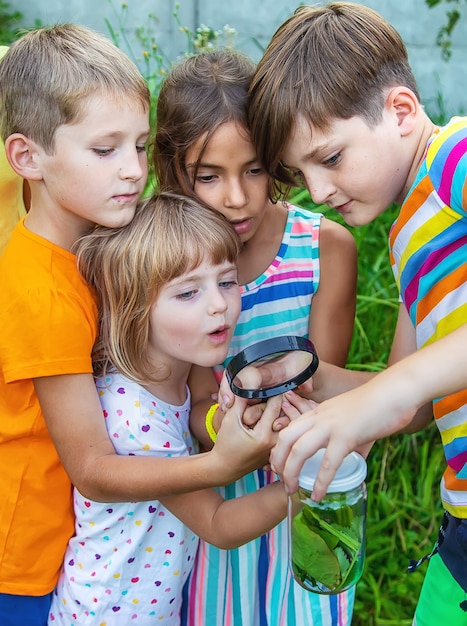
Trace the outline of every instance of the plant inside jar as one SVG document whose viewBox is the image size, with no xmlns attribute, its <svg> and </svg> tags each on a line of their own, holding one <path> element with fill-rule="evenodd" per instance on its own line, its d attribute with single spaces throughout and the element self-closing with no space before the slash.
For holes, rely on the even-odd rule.
<svg viewBox="0 0 467 626">
<path fill-rule="evenodd" d="M 293 519 L 291 525 L 292 555 L 292 566 L 295 576 L 306 588 L 324 593 L 335 593 L 356 583 L 361 576 L 363 564 L 360 559 L 362 547 L 363 535 L 364 511 L 356 511 L 346 504 L 339 508 L 319 508 L 306 505 Z"/>
</svg>

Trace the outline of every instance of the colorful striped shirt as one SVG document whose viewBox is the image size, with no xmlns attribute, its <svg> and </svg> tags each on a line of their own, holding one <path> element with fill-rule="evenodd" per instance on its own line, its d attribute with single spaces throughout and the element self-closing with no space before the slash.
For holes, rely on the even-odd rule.
<svg viewBox="0 0 467 626">
<path fill-rule="evenodd" d="M 416 330 L 417 348 L 421 348 L 444 336 L 467 321 L 467 118 L 455 117 L 444 127 L 436 131 L 429 141 L 423 162 L 390 232 L 391 263 L 401 296 Z M 434 400 L 433 406 L 436 423 L 440 432 L 447 464 L 441 483 L 441 499 L 446 510 L 456 517 L 467 518 L 467 390 Z"/>
<path fill-rule="evenodd" d="M 287 626 L 294 624 L 302 626 L 343 626 L 351 623 L 354 599 L 354 589 L 337 595 L 322 596 L 308 592 L 295 582 L 288 566 L 288 528 L 285 520 L 269 533 L 237 549 L 227 551 L 217 549 L 201 540 L 195 565 L 188 585 L 182 623 L 186 626 Z M 242 304 L 240 316 L 226 362 L 244 348 L 263 339 L 285 335 L 308 337 L 310 311 L 313 297 L 319 286 L 320 271 L 319 252 L 320 215 L 289 206 L 289 213 L 282 242 L 276 257 L 267 270 L 255 280 L 241 287 Z M 273 473 L 259 470 L 220 490 L 227 500 L 251 492 L 278 478 Z"/>
</svg>

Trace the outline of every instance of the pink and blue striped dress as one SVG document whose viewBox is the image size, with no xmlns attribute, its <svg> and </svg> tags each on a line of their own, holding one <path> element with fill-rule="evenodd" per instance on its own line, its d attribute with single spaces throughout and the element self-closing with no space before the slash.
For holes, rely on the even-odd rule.
<svg viewBox="0 0 467 626">
<path fill-rule="evenodd" d="M 193 572 L 185 589 L 184 613 L 182 619 L 183 626 L 290 626 L 294 624 L 302 626 L 350 626 L 354 600 L 354 590 L 332 596 L 320 596 L 306 591 L 294 581 L 288 566 L 287 522 L 284 521 L 269 533 L 237 549 L 227 551 L 218 549 L 201 540 Z M 242 305 L 241 312 L 227 361 L 245 347 L 267 338 L 284 335 L 308 336 L 310 309 L 320 280 L 319 239 L 321 216 L 289 205 L 289 212 L 282 243 L 275 259 L 266 271 L 254 281 L 241 287 Z M 278 478 L 273 473 L 259 470 L 220 490 L 227 500 L 254 491 Z"/>
<path fill-rule="evenodd" d="M 401 296 L 416 330 L 417 347 L 426 346 L 467 322 L 467 117 L 455 117 L 444 127 L 436 131 L 429 141 L 423 162 L 390 233 L 391 260 Z M 441 481 L 441 499 L 446 511 L 457 517 L 467 519 L 467 389 L 458 393 L 436 399 L 433 404 L 435 418 L 443 443 L 447 466 Z"/>
</svg>

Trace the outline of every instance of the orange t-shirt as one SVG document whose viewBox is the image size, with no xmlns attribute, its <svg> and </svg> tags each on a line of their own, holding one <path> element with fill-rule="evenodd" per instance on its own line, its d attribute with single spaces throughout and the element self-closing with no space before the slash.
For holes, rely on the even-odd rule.
<svg viewBox="0 0 467 626">
<path fill-rule="evenodd" d="M 97 309 L 92 293 L 76 270 L 75 255 L 26 230 L 23 218 L 16 227 L 0 261 L 0 552 L 0 592 L 24 595 L 43 595 L 51 591 L 56 583 L 68 540 L 74 529 L 70 481 L 61 464 L 47 429 L 34 388 L 33 377 L 92 372 L 91 353 L 97 330 Z"/>
</svg>

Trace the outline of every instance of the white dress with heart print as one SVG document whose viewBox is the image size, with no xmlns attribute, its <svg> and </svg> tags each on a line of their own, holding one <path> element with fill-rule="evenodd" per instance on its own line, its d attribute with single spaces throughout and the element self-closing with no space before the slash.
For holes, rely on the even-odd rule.
<svg viewBox="0 0 467 626">
<path fill-rule="evenodd" d="M 55 591 L 48 624 L 65 626 L 152 624 L 174 626 L 178 625 L 183 586 L 192 566 L 199 539 L 158 501 L 147 502 L 101 503 L 86 499 L 75 489 L 73 493 L 76 522 L 76 535 L 69 541 L 60 578 Z M 118 374 L 113 374 L 97 383 L 108 432 L 119 455 L 152 455 L 168 457 L 188 455 L 198 452 L 188 428 L 190 405 L 189 388 L 184 406 L 173 406 L 159 400 L 138 384 Z"/>
</svg>

